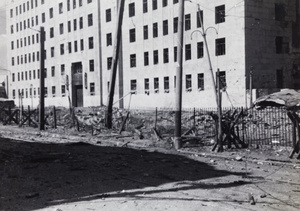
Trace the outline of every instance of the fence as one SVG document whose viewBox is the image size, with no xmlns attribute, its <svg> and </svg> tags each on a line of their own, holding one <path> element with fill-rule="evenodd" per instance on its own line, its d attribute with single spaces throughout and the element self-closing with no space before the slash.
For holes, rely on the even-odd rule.
<svg viewBox="0 0 300 211">
<path fill-rule="evenodd" d="M 259 145 L 282 146 L 293 146 L 293 124 L 287 114 L 287 110 L 285 108 L 275 107 L 269 107 L 261 110 L 238 108 L 223 108 L 222 114 L 222 122 L 223 126 L 230 125 L 235 119 L 239 115 L 236 125 L 234 125 L 233 129 L 240 140 L 249 145 L 255 146 Z M 214 108 L 195 108 L 191 109 L 184 109 L 182 112 L 182 134 L 188 132 L 191 128 L 195 128 L 194 133 L 195 136 L 200 137 L 202 142 L 209 142 L 216 137 L 216 126 L 217 110 Z M 143 114 L 145 115 L 144 123 L 152 124 L 163 136 L 173 136 L 174 132 L 174 127 L 175 113 L 173 109 L 156 108 L 155 110 L 139 108 L 137 109 L 131 109 L 131 119 L 140 119 Z"/>
<path fill-rule="evenodd" d="M 222 125 L 226 128 L 232 128 L 237 138 L 249 145 L 255 146 L 259 145 L 282 146 L 293 146 L 295 138 L 293 136 L 293 124 L 288 116 L 286 108 L 273 107 L 269 107 L 261 110 L 238 108 L 223 108 L 222 114 Z M 113 122 L 113 127 L 119 131 L 123 121 L 130 111 L 129 117 L 124 127 L 125 130 L 134 132 L 138 129 L 143 134 L 145 138 L 153 138 L 153 128 L 163 138 L 174 137 L 175 113 L 173 108 L 131 108 L 129 111 L 125 110 L 114 109 Z M 182 132 L 183 136 L 192 136 L 200 142 L 204 144 L 209 144 L 216 136 L 216 128 L 217 110 L 214 108 L 193 108 L 191 109 L 183 109 L 182 114 Z M 38 110 L 26 110 L 15 108 L 13 109 L 5 108 L 0 109 L 0 121 L 6 124 L 15 124 L 37 126 L 38 120 Z M 58 126 L 65 127 L 74 125 L 70 117 L 68 109 L 59 108 L 59 109 L 48 108 L 46 111 L 46 118 L 50 127 L 56 127 L 56 121 Z M 96 125 L 104 128 L 105 107 L 96 107 L 92 109 L 90 107 L 87 113 L 99 113 L 99 115 L 94 115 L 93 119 Z M 93 123 L 83 115 L 83 119 L 87 119 L 88 125 L 93 127 Z M 83 114 L 85 108 L 79 108 Z M 233 121 L 237 123 L 232 127 Z M 79 114 L 76 110 L 77 119 Z M 84 122 L 80 125 L 84 127 Z M 19 114 L 22 110 L 22 115 Z"/>
</svg>

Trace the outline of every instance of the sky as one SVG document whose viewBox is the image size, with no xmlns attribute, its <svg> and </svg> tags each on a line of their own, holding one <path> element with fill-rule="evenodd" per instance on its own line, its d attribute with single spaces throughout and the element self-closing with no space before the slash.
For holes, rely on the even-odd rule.
<svg viewBox="0 0 300 211">
<path fill-rule="evenodd" d="M 1 70 L 7 68 L 6 48 L 6 13 L 5 8 L 6 2 L 10 1 L 8 0 L 0 0 L 0 82 L 4 81 L 3 80 L 3 78 L 7 73 L 7 71 Z"/>
</svg>

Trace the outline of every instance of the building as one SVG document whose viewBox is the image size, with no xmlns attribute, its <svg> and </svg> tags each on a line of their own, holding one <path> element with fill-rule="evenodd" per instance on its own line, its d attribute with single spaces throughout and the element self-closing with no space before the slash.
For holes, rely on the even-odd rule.
<svg viewBox="0 0 300 211">
<path fill-rule="evenodd" d="M 299 43 L 300 23 L 299 0 L 251 0 L 247 1 L 231 0 L 196 0 L 185 2 L 184 38 L 183 55 L 183 107 L 216 107 L 212 74 L 215 81 L 215 73 L 219 68 L 222 82 L 222 106 L 248 106 L 251 92 L 254 100 L 262 92 L 283 88 L 300 88 Z M 110 81 L 111 66 L 117 17 L 117 0 L 104 1 L 94 0 L 62 0 L 58 1 L 40 0 L 15 0 L 7 6 L 7 23 L 10 43 L 8 47 L 9 69 L 11 73 L 9 79 L 9 97 L 16 99 L 23 95 L 24 104 L 30 105 L 33 100 L 33 105 L 38 105 L 39 83 L 39 61 L 41 56 L 39 50 L 39 30 L 42 25 L 46 32 L 46 96 L 45 105 L 68 106 L 70 97 L 73 106 L 98 106 L 106 103 Z M 178 27 L 178 0 L 133 0 L 125 2 L 122 30 L 122 41 L 115 94 L 115 106 L 124 107 L 175 107 L 175 78 L 176 80 Z M 200 13 L 202 18 L 214 73 L 210 71 L 207 52 L 201 31 Z"/>
</svg>

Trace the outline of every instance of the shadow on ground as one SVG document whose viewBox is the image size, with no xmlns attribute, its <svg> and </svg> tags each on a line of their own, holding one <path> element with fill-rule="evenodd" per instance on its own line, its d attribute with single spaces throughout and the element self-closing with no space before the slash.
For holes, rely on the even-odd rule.
<svg viewBox="0 0 300 211">
<path fill-rule="evenodd" d="M 83 143 L 63 144 L 51 144 L 33 143 L 3 139 L 0 139 L 0 176 L 1 180 L 0 197 L 0 210 L 28 210 L 39 209 L 53 205 L 57 205 L 63 203 L 83 201 L 109 196 L 105 193 L 116 192 L 115 197 L 123 197 L 122 190 L 135 190 L 130 194 L 135 195 L 140 194 L 139 189 L 147 187 L 157 186 L 172 182 L 196 181 L 204 179 L 219 177 L 230 175 L 239 175 L 243 176 L 243 173 L 217 170 L 212 166 L 205 163 L 193 160 L 180 155 L 155 152 L 116 147 L 102 147 Z M 244 184 L 238 182 L 225 184 L 213 185 L 201 183 L 184 186 L 174 189 L 149 191 L 149 193 L 157 193 L 167 191 L 174 191 L 201 188 L 205 189 L 212 188 L 225 188 L 242 185 Z"/>
</svg>

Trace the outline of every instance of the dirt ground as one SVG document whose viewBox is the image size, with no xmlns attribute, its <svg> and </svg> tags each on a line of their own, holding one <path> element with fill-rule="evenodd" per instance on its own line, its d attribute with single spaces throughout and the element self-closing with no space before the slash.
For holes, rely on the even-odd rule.
<svg viewBox="0 0 300 211">
<path fill-rule="evenodd" d="M 285 148 L 235 149 L 227 150 L 223 153 L 211 152 L 211 146 L 201 146 L 186 144 L 180 151 L 175 151 L 168 141 L 141 140 L 137 137 L 99 136 L 71 131 L 48 130 L 44 133 L 32 128 L 19 128 L 15 126 L 6 126 L 0 125 L 0 211 L 46 210 L 57 211 L 105 210 L 109 211 L 120 210 L 128 211 L 141 210 L 192 210 L 300 210 L 300 160 L 287 158 L 291 149 Z"/>
</svg>

